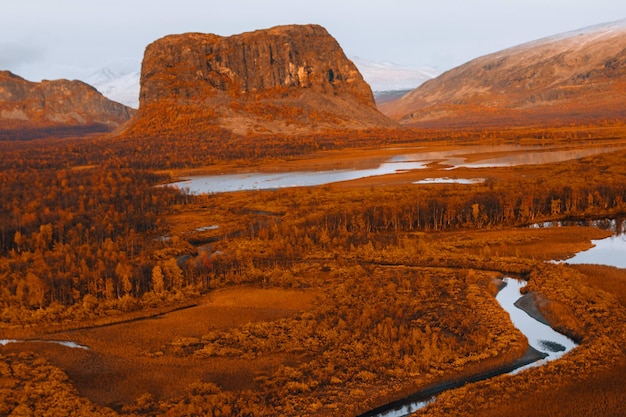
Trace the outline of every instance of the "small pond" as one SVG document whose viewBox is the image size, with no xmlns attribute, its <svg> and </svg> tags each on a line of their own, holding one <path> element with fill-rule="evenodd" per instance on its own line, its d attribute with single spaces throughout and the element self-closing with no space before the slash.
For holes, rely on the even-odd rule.
<svg viewBox="0 0 626 417">
<path fill-rule="evenodd" d="M 580 226 L 595 227 L 613 232 L 613 236 L 602 239 L 592 240 L 593 247 L 587 250 L 579 252 L 570 258 L 566 259 L 555 260 L 554 262 L 572 264 L 591 264 L 611 266 L 619 268 L 626 268 L 626 220 L 606 219 L 599 220 L 564 221 L 556 222 L 542 222 L 530 226 L 534 228 Z"/>
</svg>

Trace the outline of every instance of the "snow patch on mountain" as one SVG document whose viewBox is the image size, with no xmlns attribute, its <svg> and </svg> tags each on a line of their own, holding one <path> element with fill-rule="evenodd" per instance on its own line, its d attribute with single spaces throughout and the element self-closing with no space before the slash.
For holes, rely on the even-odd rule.
<svg viewBox="0 0 626 417">
<path fill-rule="evenodd" d="M 578 50 L 584 48 L 586 44 L 592 42 L 600 40 L 604 38 L 609 38 L 621 36 L 626 30 L 626 19 L 622 19 L 613 22 L 603 23 L 567 32 L 557 34 L 511 47 L 495 54 L 509 53 L 511 51 L 531 50 L 553 44 L 564 50 Z"/>
<path fill-rule="evenodd" d="M 127 106 L 137 109 L 139 105 L 140 75 L 140 71 L 138 71 L 126 74 L 121 74 L 104 79 L 93 81 L 86 81 L 90 84 L 106 97 L 112 100 L 126 105 Z"/>
<path fill-rule="evenodd" d="M 350 58 L 357 67 L 374 92 L 383 91 L 412 90 L 423 83 L 439 75 L 440 71 L 427 67 L 411 67 L 398 65 L 390 62 L 377 62 L 357 57 Z"/>
<path fill-rule="evenodd" d="M 136 109 L 139 105 L 140 75 L 140 71 L 141 65 L 140 61 L 131 59 L 119 59 L 110 62 L 100 69 L 92 72 L 83 78 L 83 81 L 93 86 L 106 97 L 112 100 Z"/>
</svg>

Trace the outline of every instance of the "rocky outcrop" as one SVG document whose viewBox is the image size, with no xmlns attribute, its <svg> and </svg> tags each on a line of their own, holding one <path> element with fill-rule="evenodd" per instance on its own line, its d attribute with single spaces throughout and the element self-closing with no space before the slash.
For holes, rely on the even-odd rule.
<svg viewBox="0 0 626 417">
<path fill-rule="evenodd" d="M 133 130 L 142 125 L 147 129 L 154 120 L 162 120 L 167 112 L 181 114 L 180 125 L 176 126 L 176 118 L 166 117 L 168 122 L 154 133 L 160 133 L 184 129 L 191 135 L 193 130 L 202 131 L 208 124 L 225 128 L 240 134 L 273 132 L 286 133 L 309 132 L 324 129 L 349 128 L 365 128 L 396 125 L 376 109 L 372 92 L 354 64 L 348 60 L 339 45 L 324 28 L 316 25 L 289 25 L 226 37 L 209 34 L 192 33 L 167 36 L 152 43 L 146 49 L 142 66 L 139 114 Z"/>
<path fill-rule="evenodd" d="M 24 139 L 52 135 L 79 134 L 97 131 L 111 131 L 127 121 L 135 111 L 123 105 L 109 100 L 103 96 L 94 88 L 80 81 L 56 80 L 37 83 L 28 81 L 8 71 L 0 71 L 0 137 L 11 139 Z"/>
<path fill-rule="evenodd" d="M 421 86 L 397 100 L 379 106 L 384 113 L 406 125 L 427 127 L 448 126 L 501 125 L 592 122 L 626 118 L 626 20 L 555 36 L 518 46 L 476 59 L 449 71 Z"/>
</svg>

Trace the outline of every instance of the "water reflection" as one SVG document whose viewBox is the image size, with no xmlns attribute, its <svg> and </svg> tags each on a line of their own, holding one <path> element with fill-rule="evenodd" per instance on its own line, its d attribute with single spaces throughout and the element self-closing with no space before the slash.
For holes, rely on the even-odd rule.
<svg viewBox="0 0 626 417">
<path fill-rule="evenodd" d="M 593 247 L 587 250 L 577 253 L 574 257 L 564 260 L 553 261 L 574 264 L 591 264 L 613 266 L 619 268 L 626 268 L 626 220 L 620 219 L 602 219 L 600 220 L 561 221 L 553 222 L 544 222 L 531 225 L 532 228 L 579 226 L 595 227 L 613 232 L 613 236 L 602 239 L 592 240 Z"/>
<path fill-rule="evenodd" d="M 511 373 L 516 373 L 526 368 L 541 365 L 548 361 L 558 359 L 568 352 L 576 346 L 575 342 L 563 335 L 557 332 L 549 326 L 540 322 L 521 309 L 516 306 L 515 302 L 520 299 L 521 290 L 527 283 L 527 282 L 510 278 L 503 278 L 506 285 L 496 296 L 497 300 L 508 313 L 514 326 L 517 328 L 527 337 L 529 345 L 538 351 L 547 355 L 545 359 L 535 362 L 517 369 Z"/>
<path fill-rule="evenodd" d="M 598 240 L 592 240 L 593 247 L 585 251 L 579 252 L 573 257 L 564 261 L 569 264 L 597 264 L 617 267 L 618 268 L 626 268 L 626 234 L 621 234 Z"/>
<path fill-rule="evenodd" d="M 571 160 L 579 159 L 590 156 L 606 153 L 615 150 L 610 148 L 586 148 L 582 149 L 560 149 L 557 151 L 551 150 L 547 151 L 543 150 L 539 151 L 526 151 L 500 157 L 492 158 L 470 163 L 463 163 L 455 164 L 452 169 L 463 167 L 471 168 L 501 167 L 523 165 L 536 165 L 561 162 Z"/>
<path fill-rule="evenodd" d="M 480 168 L 540 164 L 566 161 L 613 151 L 625 146 L 603 146 L 599 144 L 596 148 L 569 149 L 556 146 L 547 147 L 539 146 L 505 145 L 463 147 L 456 149 L 440 151 L 422 151 L 416 152 L 412 149 L 395 149 L 398 153 L 391 156 L 341 161 L 317 171 L 253 172 L 238 174 L 208 175 L 190 177 L 185 181 L 172 184 L 193 193 L 211 193 L 313 186 L 354 180 L 369 177 L 396 174 L 425 168 L 428 164 L 438 164 L 448 170 L 460 168 Z M 465 184 L 478 179 L 457 179 L 447 181 Z M 443 178 L 432 181 L 446 182 Z M 480 154 L 492 156 L 479 158 Z M 467 162 L 472 157 L 479 160 Z"/>
</svg>

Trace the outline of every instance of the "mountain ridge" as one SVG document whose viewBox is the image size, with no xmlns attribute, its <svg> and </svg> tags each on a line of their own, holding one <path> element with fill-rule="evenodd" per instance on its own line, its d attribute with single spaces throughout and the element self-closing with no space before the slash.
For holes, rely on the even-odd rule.
<svg viewBox="0 0 626 417">
<path fill-rule="evenodd" d="M 626 43 L 626 20 L 621 20 L 552 36 L 509 48 L 477 58 L 446 72 L 415 89 L 399 99 L 379 106 L 382 112 L 406 125 L 423 127 L 504 124 L 551 123 L 584 123 L 606 119 L 618 119 L 626 116 L 624 109 L 626 88 L 626 47 L 620 46 Z"/>
<path fill-rule="evenodd" d="M 134 110 L 106 98 L 93 87 L 81 81 L 61 79 L 57 80 L 43 80 L 38 83 L 29 81 L 9 71 L 0 71 L 0 137 L 14 139 L 41 137 L 56 135 L 79 134 L 94 132 L 106 132 L 114 130 L 130 119 Z"/>
</svg>

